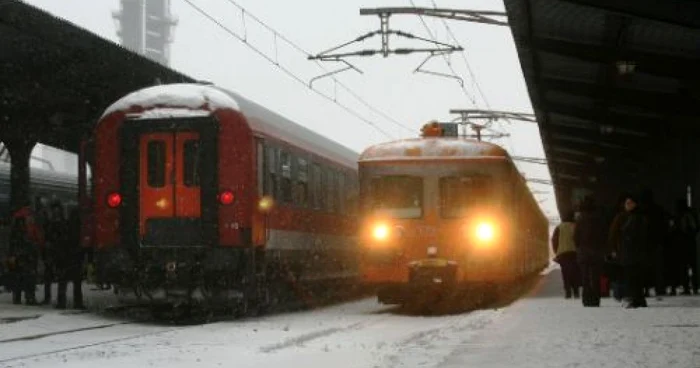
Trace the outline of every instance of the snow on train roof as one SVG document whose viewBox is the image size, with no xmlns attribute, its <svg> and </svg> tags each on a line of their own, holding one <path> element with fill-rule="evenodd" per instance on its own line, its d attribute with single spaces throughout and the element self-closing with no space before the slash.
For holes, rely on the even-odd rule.
<svg viewBox="0 0 700 368">
<path fill-rule="evenodd" d="M 228 95 L 219 90 L 203 84 L 170 84 L 166 85 L 159 85 L 146 88 L 130 93 L 116 102 L 106 109 L 102 116 L 102 118 L 116 111 L 126 111 L 134 107 L 140 107 L 146 110 L 155 110 L 168 109 L 174 113 L 174 109 L 181 110 L 184 115 L 186 110 L 201 110 L 203 107 L 208 106 L 207 110 L 213 111 L 218 109 L 225 108 L 240 110 L 237 102 Z"/>
<path fill-rule="evenodd" d="M 410 160 L 432 158 L 457 158 L 480 157 L 499 157 L 508 158 L 508 153 L 501 147 L 491 143 L 462 138 L 433 137 L 429 138 L 417 138 L 401 140 L 383 143 L 368 148 L 360 155 L 360 161 L 403 160 Z"/>
<path fill-rule="evenodd" d="M 116 111 L 126 111 L 134 107 L 139 107 L 146 110 L 138 117 L 142 118 L 175 117 L 189 117 L 202 114 L 202 109 L 212 111 L 219 109 L 234 109 L 243 113 L 254 131 L 265 134 L 299 147 L 307 148 L 320 155 L 349 167 L 356 167 L 359 154 L 336 142 L 312 131 L 231 91 L 213 85 L 201 84 L 170 84 L 150 87 L 131 93 L 113 104 L 101 115 L 104 117 Z"/>
</svg>

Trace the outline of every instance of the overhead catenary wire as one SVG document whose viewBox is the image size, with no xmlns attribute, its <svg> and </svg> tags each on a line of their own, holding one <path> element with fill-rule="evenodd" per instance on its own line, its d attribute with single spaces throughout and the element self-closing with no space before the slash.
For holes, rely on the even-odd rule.
<svg viewBox="0 0 700 368">
<path fill-rule="evenodd" d="M 239 9 L 244 14 L 271 32 L 278 38 L 291 46 L 306 57 L 313 56 L 310 52 L 291 40 L 244 8 L 244 7 L 234 0 L 226 0 L 226 1 Z M 371 105 L 345 84 L 338 80 L 335 76 L 329 77 L 342 89 L 348 93 L 365 107 L 381 116 L 396 125 L 413 133 L 415 129 L 409 127 L 389 115 L 383 111 Z M 314 60 L 314 63 L 325 72 L 330 71 L 318 60 Z"/>
<path fill-rule="evenodd" d="M 247 34 L 242 36 L 232 30 L 191 0 L 182 0 L 198 13 L 215 24 L 229 35 L 240 41 L 249 48 L 272 64 L 293 79 L 308 88 L 316 94 L 333 103 L 342 108 L 343 110 L 367 124 L 388 138 L 395 138 L 376 122 L 368 118 L 363 116 L 358 112 L 337 100 L 334 96 L 330 96 L 320 91 L 309 86 L 306 81 L 291 70 L 280 63 L 276 57 L 271 57 L 256 47 L 247 39 Z M 234 1 L 228 0 L 227 1 L 240 9 L 243 18 L 248 17 L 261 25 L 273 34 L 275 38 L 283 41 L 299 52 L 309 56 L 309 53 L 300 46 L 265 23 Z M 414 129 L 409 128 L 379 109 L 369 103 L 346 85 L 334 78 L 335 84 L 368 109 L 381 116 L 392 123 L 406 130 L 414 131 Z M 326 70 L 322 65 L 318 66 Z"/>
<path fill-rule="evenodd" d="M 429 38 L 435 42 L 438 42 L 435 36 L 422 15 L 419 14 L 419 18 L 423 26 L 428 34 Z M 458 73 L 456 72 L 449 59 L 447 55 L 443 53 L 441 55 L 451 72 L 452 76 L 459 79 Z M 477 106 L 475 97 L 471 94 L 463 84 L 459 84 L 462 91 L 472 104 L 473 106 Z M 412 6 L 416 7 L 415 0 L 409 0 Z"/>
</svg>

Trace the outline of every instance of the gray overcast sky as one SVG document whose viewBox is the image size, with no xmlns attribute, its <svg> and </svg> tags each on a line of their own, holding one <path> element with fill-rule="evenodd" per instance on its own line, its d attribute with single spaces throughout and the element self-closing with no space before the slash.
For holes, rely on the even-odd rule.
<svg viewBox="0 0 700 368">
<path fill-rule="evenodd" d="M 210 81 L 240 93 L 259 103 L 359 152 L 368 146 L 389 139 L 367 124 L 313 93 L 198 13 L 183 0 L 172 0 L 172 12 L 178 19 L 171 51 L 171 67 L 199 79 Z M 425 56 L 413 55 L 353 59 L 363 73 L 345 72 L 339 75 L 339 79 L 372 105 L 414 130 L 407 131 L 368 109 L 339 88 L 337 98 L 380 126 L 395 138 L 416 137 L 421 125 L 432 119 L 451 120 L 449 109 L 475 107 L 453 79 L 412 73 Z M 379 27 L 378 16 L 359 16 L 359 7 L 410 6 L 410 0 L 294 0 L 235 0 L 245 9 L 309 52 L 316 53 L 340 44 Z M 504 27 L 454 21 L 447 21 L 465 51 L 465 55 L 491 107 L 498 110 L 532 112 L 531 105 L 510 30 Z M 24 0 L 114 42 L 119 43 L 112 13 L 120 8 L 120 0 Z M 497 124 L 512 136 L 495 140 L 513 155 L 544 157 L 538 129 L 534 123 Z M 277 51 L 279 63 L 307 81 L 324 72 L 302 54 L 279 41 Z M 241 12 L 227 0 L 194 0 L 196 4 L 238 34 L 244 34 Z M 275 55 L 274 38 L 270 32 L 246 17 L 245 32 L 250 43 L 269 55 Z M 505 11 L 501 0 L 435 0 L 439 7 Z M 487 107 L 459 54 L 450 57 L 455 70 L 465 79 L 466 88 L 478 108 Z M 392 28 L 410 32 L 427 38 L 427 34 L 417 16 L 393 16 L 390 21 Z M 557 214 L 551 186 L 532 184 L 531 188 L 548 193 L 537 196 L 549 217 Z M 546 165 L 517 163 L 528 177 L 550 179 Z M 442 21 L 426 18 L 427 24 L 440 41 L 451 43 Z M 377 49 L 381 43 L 376 37 L 347 49 Z M 431 71 L 449 72 L 443 60 L 435 58 L 426 65 Z M 333 95 L 333 85 L 329 78 L 318 82 L 317 87 L 328 94 Z M 400 41 L 393 46 L 422 46 L 418 41 Z M 417 6 L 432 6 L 431 0 L 414 0 Z M 330 63 L 325 66 L 331 69 L 338 66 Z"/>
</svg>

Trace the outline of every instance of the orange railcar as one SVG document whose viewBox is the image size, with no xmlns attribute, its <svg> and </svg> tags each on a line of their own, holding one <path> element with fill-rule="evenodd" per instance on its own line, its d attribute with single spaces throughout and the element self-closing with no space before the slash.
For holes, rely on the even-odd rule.
<svg viewBox="0 0 700 368">
<path fill-rule="evenodd" d="M 366 149 L 359 158 L 360 190 L 362 200 L 360 240 L 362 245 L 360 271 L 364 283 L 380 286 L 379 301 L 390 304 L 407 302 L 415 292 L 414 287 L 422 287 L 420 275 L 424 265 L 439 266 L 440 272 L 428 277 L 427 283 L 451 288 L 476 284 L 507 283 L 542 270 L 548 263 L 548 222 L 507 152 L 497 145 L 454 136 L 446 137 L 438 124 L 430 124 L 423 129 L 423 137 L 379 144 Z"/>
</svg>

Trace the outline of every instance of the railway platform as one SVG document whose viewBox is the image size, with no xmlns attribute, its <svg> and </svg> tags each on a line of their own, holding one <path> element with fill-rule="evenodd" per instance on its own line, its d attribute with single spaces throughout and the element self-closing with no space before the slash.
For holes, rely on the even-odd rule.
<svg viewBox="0 0 700 368">
<path fill-rule="evenodd" d="M 169 326 L 104 317 L 91 309 L 109 302 L 109 293 L 87 289 L 87 299 L 92 305 L 89 312 L 57 311 L 50 307 L 11 306 L 8 294 L 0 294 L 0 367 L 18 366 L 47 367 L 60 363 L 66 366 L 152 366 L 156 367 L 205 366 L 226 366 L 235 358 L 237 367 L 273 367 L 283 363 L 288 367 L 495 367 L 700 367 L 700 296 L 680 296 L 648 299 L 649 308 L 627 309 L 611 298 L 604 298 L 599 308 L 583 308 L 579 299 L 563 299 L 559 269 L 554 267 L 545 272 L 533 288 L 518 300 L 507 306 L 447 315 L 407 315 L 394 308 L 380 305 L 372 298 L 297 313 L 284 313 L 249 319 L 190 326 Z"/>
</svg>

